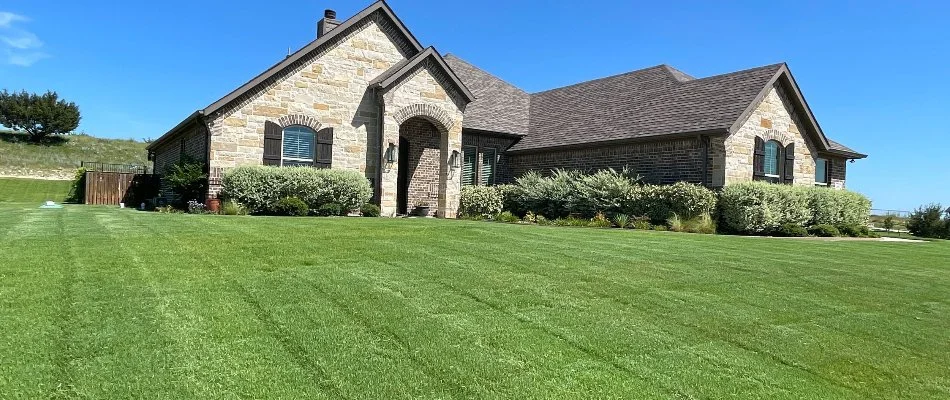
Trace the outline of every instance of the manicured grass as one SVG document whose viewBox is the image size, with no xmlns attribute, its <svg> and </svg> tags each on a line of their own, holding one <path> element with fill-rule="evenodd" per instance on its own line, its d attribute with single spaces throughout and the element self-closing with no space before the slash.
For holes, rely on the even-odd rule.
<svg viewBox="0 0 950 400">
<path fill-rule="evenodd" d="M 44 201 L 49 200 L 60 202 L 64 201 L 68 197 L 72 181 L 52 180 L 24 179 L 18 178 L 0 178 L 0 203 L 8 202 L 15 203 L 36 203 L 37 206 Z"/>
<path fill-rule="evenodd" d="M 950 253 L 949 243 L 829 242 L 651 232 L 545 227 L 421 219 L 227 217 L 161 214 L 85 206 L 46 210 L 6 205 L 0 209 L 0 392 L 7 398 L 651 398 L 944 399 L 950 397 Z"/>
</svg>

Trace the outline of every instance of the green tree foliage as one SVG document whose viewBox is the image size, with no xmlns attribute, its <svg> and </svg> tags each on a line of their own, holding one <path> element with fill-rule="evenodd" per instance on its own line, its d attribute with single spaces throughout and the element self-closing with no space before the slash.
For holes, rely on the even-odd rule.
<svg viewBox="0 0 950 400">
<path fill-rule="evenodd" d="M 18 92 L 9 92 L 4 90 L 0 92 L 0 124 L 16 130 L 22 130 L 29 134 L 30 142 L 40 142 L 52 135 L 68 133 L 76 129 L 81 118 L 78 106 L 74 103 L 59 99 L 58 93 L 50 91 L 40 95 L 24 91 Z"/>
<path fill-rule="evenodd" d="M 191 200 L 201 201 L 207 182 L 207 174 L 205 173 L 203 164 L 189 157 L 184 157 L 174 164 L 168 166 L 164 172 L 163 178 L 179 196 L 179 203 L 183 205 Z"/>
</svg>

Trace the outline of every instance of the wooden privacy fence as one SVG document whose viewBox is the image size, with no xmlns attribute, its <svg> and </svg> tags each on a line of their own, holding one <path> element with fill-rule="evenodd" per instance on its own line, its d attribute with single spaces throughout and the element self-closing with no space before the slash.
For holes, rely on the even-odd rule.
<svg viewBox="0 0 950 400">
<path fill-rule="evenodd" d="M 91 171 L 87 171 L 84 177 L 84 204 L 115 205 L 123 203 L 130 207 L 138 207 L 139 203 L 143 202 L 156 196 L 159 189 L 160 181 L 157 175 L 149 174 Z"/>
</svg>

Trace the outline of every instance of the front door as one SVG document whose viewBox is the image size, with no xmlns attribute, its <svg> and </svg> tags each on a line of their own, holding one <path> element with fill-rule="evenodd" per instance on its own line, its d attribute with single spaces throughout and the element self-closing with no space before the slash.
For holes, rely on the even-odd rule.
<svg viewBox="0 0 950 400">
<path fill-rule="evenodd" d="M 398 157 L 397 166 L 398 170 L 397 185 L 397 214 L 408 215 L 408 199 L 409 177 L 409 149 L 410 143 L 406 138 L 400 137 L 398 149 Z"/>
</svg>

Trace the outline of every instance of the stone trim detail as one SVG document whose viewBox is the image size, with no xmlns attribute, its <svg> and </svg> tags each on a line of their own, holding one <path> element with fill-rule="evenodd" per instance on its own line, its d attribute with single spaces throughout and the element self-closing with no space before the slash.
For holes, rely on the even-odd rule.
<svg viewBox="0 0 950 400">
<path fill-rule="evenodd" d="M 772 129 L 767 130 L 759 136 L 765 141 L 774 140 L 778 142 L 784 146 L 786 146 L 794 141 L 787 133 Z"/>
<path fill-rule="evenodd" d="M 322 124 L 313 117 L 299 114 L 287 115 L 281 117 L 276 120 L 276 123 L 282 127 L 280 128 L 287 128 L 288 126 L 297 125 L 304 126 L 310 128 L 315 132 L 322 130 Z"/>
<path fill-rule="evenodd" d="M 436 125 L 442 133 L 451 131 L 454 126 L 454 122 L 449 113 L 440 107 L 431 104 L 417 103 L 402 108 L 393 113 L 393 117 L 399 126 L 411 118 L 416 117 L 422 117 Z"/>
</svg>

